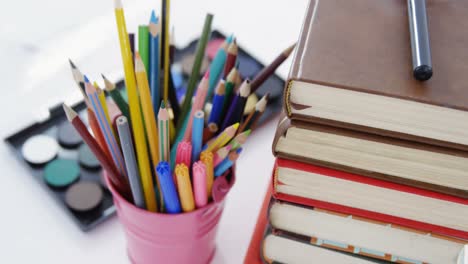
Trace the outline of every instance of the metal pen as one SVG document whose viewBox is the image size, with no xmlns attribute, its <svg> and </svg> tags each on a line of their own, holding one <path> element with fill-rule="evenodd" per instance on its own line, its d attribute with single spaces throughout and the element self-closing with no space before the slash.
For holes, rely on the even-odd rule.
<svg viewBox="0 0 468 264">
<path fill-rule="evenodd" d="M 414 78 L 420 81 L 425 81 L 431 78 L 433 73 L 429 37 L 428 26 L 427 21 L 426 0 L 407 0 L 408 17 L 409 21 L 409 26 L 411 41 L 412 54 L 413 74 Z"/>
</svg>

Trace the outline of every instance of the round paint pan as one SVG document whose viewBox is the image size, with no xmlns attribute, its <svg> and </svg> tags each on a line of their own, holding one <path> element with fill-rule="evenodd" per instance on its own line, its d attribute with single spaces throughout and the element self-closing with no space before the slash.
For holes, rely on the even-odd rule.
<svg viewBox="0 0 468 264">
<path fill-rule="evenodd" d="M 92 152 L 89 147 L 85 144 L 81 145 L 78 151 L 78 158 L 80 165 L 87 169 L 96 170 L 101 168 L 99 161 Z"/>
<path fill-rule="evenodd" d="M 49 136 L 41 135 L 37 135 L 30 138 L 22 145 L 21 152 L 24 159 L 31 164 L 36 165 L 42 165 L 54 159 L 57 155 L 59 148 L 57 141 L 53 138 Z"/>
<path fill-rule="evenodd" d="M 79 179 L 80 175 L 80 168 L 77 162 L 73 160 L 63 159 L 57 159 L 45 165 L 44 172 L 44 179 L 49 186 L 56 188 L 62 188 L 66 187 L 70 185 Z"/>
<path fill-rule="evenodd" d="M 79 146 L 82 142 L 82 139 L 73 126 L 68 122 L 64 122 L 58 126 L 57 135 L 58 140 L 60 144 L 61 145 L 66 148 L 75 148 Z"/>
<path fill-rule="evenodd" d="M 73 185 L 66 191 L 65 196 L 65 202 L 69 208 L 75 211 L 80 212 L 86 212 L 94 209 L 101 204 L 103 199 L 104 195 L 102 188 L 97 183 L 89 181 L 82 181 Z"/>
</svg>

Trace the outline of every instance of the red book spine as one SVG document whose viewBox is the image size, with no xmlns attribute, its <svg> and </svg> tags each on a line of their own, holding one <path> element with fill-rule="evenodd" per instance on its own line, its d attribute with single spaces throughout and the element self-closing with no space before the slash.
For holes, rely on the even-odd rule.
<svg viewBox="0 0 468 264">
<path fill-rule="evenodd" d="M 283 184 L 275 179 L 275 172 L 278 167 L 289 168 L 320 174 L 326 177 L 333 177 L 362 183 L 395 190 L 452 202 L 468 205 L 468 201 L 458 197 L 438 193 L 413 187 L 401 185 L 365 177 L 358 175 L 321 167 L 283 159 L 277 159 L 272 177 L 274 186 L 273 195 L 274 198 L 288 202 L 310 206 L 363 217 L 396 224 L 400 225 L 450 236 L 468 239 L 468 232 L 422 222 L 385 214 L 370 211 L 358 208 L 350 207 L 318 200 L 280 193 L 276 193 L 276 184 Z"/>
</svg>

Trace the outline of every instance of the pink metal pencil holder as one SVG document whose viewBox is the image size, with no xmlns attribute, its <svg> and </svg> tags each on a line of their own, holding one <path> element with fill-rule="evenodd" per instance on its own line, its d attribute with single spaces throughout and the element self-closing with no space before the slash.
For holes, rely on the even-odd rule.
<svg viewBox="0 0 468 264">
<path fill-rule="evenodd" d="M 215 241 L 219 221 L 223 212 L 225 197 L 235 182 L 235 171 L 231 169 L 228 173 L 215 179 L 212 192 L 213 200 L 206 206 L 187 213 L 175 214 L 169 214 L 155 213 L 140 209 L 123 198 L 115 189 L 106 176 L 106 181 L 113 196 L 114 202 L 119 220 L 122 225 L 126 235 L 128 256 L 131 262 L 135 264 L 159 263 L 170 264 L 182 264 L 186 263 L 197 264 L 209 264 L 216 250 Z"/>
</svg>

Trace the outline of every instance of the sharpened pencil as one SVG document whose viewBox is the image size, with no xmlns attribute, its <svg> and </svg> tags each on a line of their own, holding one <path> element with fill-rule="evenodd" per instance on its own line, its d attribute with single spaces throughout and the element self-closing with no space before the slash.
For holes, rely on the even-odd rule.
<svg viewBox="0 0 468 264">
<path fill-rule="evenodd" d="M 73 62 L 69 58 L 69 62 L 74 80 L 78 87 L 88 108 L 91 108 L 90 103 L 85 91 L 85 87 L 83 74 L 81 72 Z"/>
<path fill-rule="evenodd" d="M 252 93 L 254 93 L 275 71 L 290 55 L 294 49 L 294 48 L 296 44 L 293 44 L 293 45 L 289 47 L 285 50 L 277 57 L 274 59 L 272 63 L 260 71 L 255 77 L 252 81 L 251 84 Z"/>
<path fill-rule="evenodd" d="M 208 145 L 205 150 L 210 151 L 216 151 L 220 148 L 227 144 L 234 136 L 236 132 L 239 125 L 239 122 L 228 127 L 220 134 L 210 143 Z"/>
<path fill-rule="evenodd" d="M 164 101 L 162 101 L 161 104 L 158 114 L 158 122 L 159 130 L 158 128 L 159 142 L 159 156 L 162 162 L 163 161 L 170 162 L 170 151 L 169 120 L 169 116 L 166 108 L 165 107 Z"/>
<path fill-rule="evenodd" d="M 221 128 L 222 130 L 229 126 L 233 124 L 241 121 L 243 115 L 244 109 L 247 99 L 247 98 L 250 94 L 251 87 L 250 86 L 250 82 L 247 78 L 243 83 L 239 89 L 239 90 L 238 94 L 234 97 L 224 120 Z"/>
<path fill-rule="evenodd" d="M 102 74 L 101 75 L 105 84 L 105 88 L 122 113 L 127 119 L 128 120 L 130 120 L 130 116 L 128 104 L 127 103 L 123 97 L 119 90 L 117 90 L 115 84 L 110 81 Z"/>
<path fill-rule="evenodd" d="M 231 150 L 232 146 L 230 145 L 228 145 L 221 148 L 214 153 L 213 162 L 215 167 L 221 163 L 227 156 Z"/>
<path fill-rule="evenodd" d="M 180 131 L 182 127 L 187 120 L 190 110 L 191 102 L 198 79 L 200 75 L 200 69 L 204 58 L 205 52 L 206 47 L 211 34 L 211 26 L 213 18 L 213 14 L 207 14 L 205 18 L 203 29 L 201 36 L 198 42 L 195 54 L 195 58 L 193 63 L 192 70 L 187 85 L 187 89 L 184 102 L 183 103 L 180 116 L 177 121 L 176 130 Z"/>
<path fill-rule="evenodd" d="M 114 0 L 115 8 L 115 14 L 120 44 L 121 54 L 124 67 L 125 81 L 127 90 L 132 129 L 136 148 L 138 164 L 144 192 L 146 205 L 148 210 L 153 212 L 157 212 L 157 207 L 152 176 L 150 167 L 149 158 L 143 125 L 141 114 L 141 110 L 139 102 L 132 56 L 130 46 L 122 4 L 120 0 Z"/>
<path fill-rule="evenodd" d="M 213 102 L 211 112 L 208 121 L 208 127 L 210 131 L 214 133 L 218 131 L 220 124 L 221 115 L 222 113 L 225 94 L 225 81 L 221 80 L 219 83 L 214 96 L 213 98 Z"/>
<path fill-rule="evenodd" d="M 250 130 L 254 130 L 256 126 L 259 119 L 260 119 L 264 112 L 266 108 L 268 101 L 269 97 L 269 93 L 267 93 L 259 100 L 255 106 L 255 111 L 251 112 L 247 117 L 245 120 L 241 125 L 238 131 L 238 133 L 240 133 L 250 129 Z"/>
<path fill-rule="evenodd" d="M 237 148 L 239 149 L 234 150 L 229 153 L 227 158 L 223 160 L 220 164 L 215 167 L 215 177 L 218 177 L 225 173 L 229 168 L 231 168 L 234 163 L 238 158 L 242 150 L 242 148 Z"/>
<path fill-rule="evenodd" d="M 191 140 L 192 131 L 193 117 L 196 111 L 203 110 L 204 105 L 206 98 L 208 90 L 208 79 L 211 73 L 207 71 L 201 81 L 197 89 L 197 93 L 195 97 L 189 117 L 188 123 L 186 128 L 185 131 L 179 131 L 179 133 L 183 133 L 184 135 L 183 139 L 189 141 Z"/>
<path fill-rule="evenodd" d="M 160 82 L 160 37 L 161 27 L 158 19 L 155 14 L 154 9 L 151 14 L 150 22 L 148 27 L 150 36 L 149 50 L 150 55 L 149 64 L 149 81 L 151 89 L 152 101 L 153 106 L 154 110 L 159 109 L 161 100 Z"/>
<path fill-rule="evenodd" d="M 215 87 L 216 87 L 219 80 L 222 76 L 227 57 L 227 52 L 228 40 L 226 39 L 220 46 L 217 52 L 210 65 L 209 72 L 210 70 L 209 86 L 206 101 L 211 101 L 214 91 Z"/>
<path fill-rule="evenodd" d="M 130 200 L 131 201 L 130 189 L 126 180 L 117 170 L 116 168 L 104 153 L 95 140 L 91 135 L 86 127 L 76 112 L 68 106 L 63 103 L 63 107 L 68 120 L 73 125 L 84 141 L 88 146 L 103 167 L 108 173 L 109 179 L 122 196 Z"/>
<path fill-rule="evenodd" d="M 235 66 L 235 65 L 237 58 L 238 52 L 238 48 L 235 38 L 229 45 L 227 49 L 227 56 L 225 65 L 224 70 L 223 78 L 227 78 L 228 75 Z"/>
<path fill-rule="evenodd" d="M 101 130 L 104 136 L 106 144 L 114 164 L 118 170 L 120 174 L 126 176 L 126 169 L 125 169 L 123 157 L 116 139 L 114 135 L 110 124 L 107 122 L 104 110 L 99 99 L 97 90 L 89 81 L 86 76 L 84 76 L 86 92 L 90 100 L 92 107 L 94 113 L 99 124 Z"/>
</svg>

